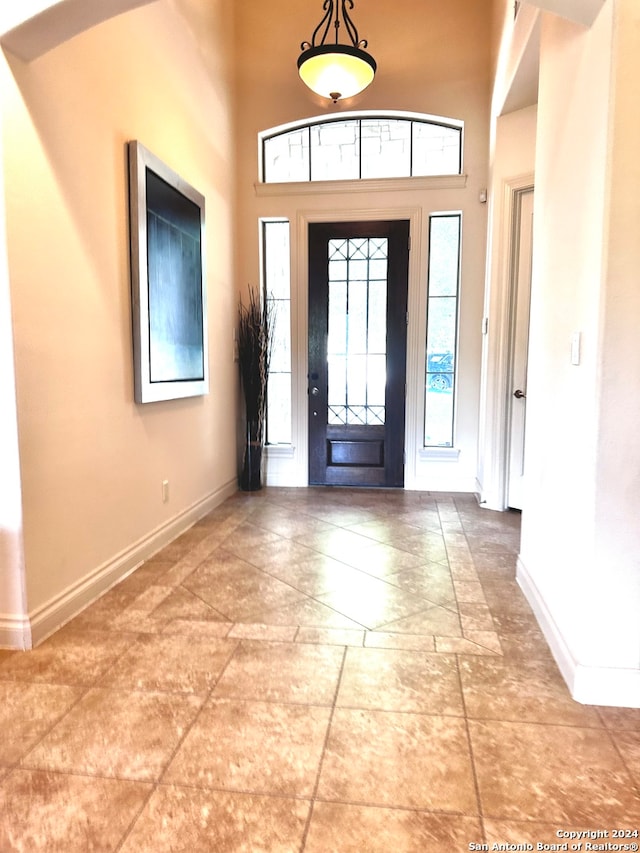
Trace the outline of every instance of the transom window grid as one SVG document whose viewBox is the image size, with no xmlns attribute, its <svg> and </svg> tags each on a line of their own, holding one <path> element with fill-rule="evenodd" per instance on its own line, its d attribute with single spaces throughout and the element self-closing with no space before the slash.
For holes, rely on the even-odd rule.
<svg viewBox="0 0 640 853">
<path fill-rule="evenodd" d="M 461 232 L 461 214 L 456 213 L 430 215 L 429 226 L 429 251 L 427 297 L 427 336 L 426 345 L 424 447 L 453 447 L 454 436 L 456 368 L 457 362 Z"/>
<path fill-rule="evenodd" d="M 329 304 L 327 350 L 328 374 L 328 425 L 385 425 L 386 353 L 386 319 L 388 238 L 330 239 L 328 254 Z"/>
<path fill-rule="evenodd" d="M 371 115 L 366 117 L 330 119 L 267 135 L 262 138 L 262 176 L 265 183 L 413 177 L 462 174 L 462 127 L 432 120 Z"/>
<path fill-rule="evenodd" d="M 290 285 L 290 225 L 288 220 L 263 220 L 262 225 L 262 246 L 264 298 L 270 306 L 273 325 L 273 340 L 267 386 L 266 441 L 268 445 L 291 444 L 292 437 L 291 430 L 292 417 L 291 400 L 291 334 L 290 330 L 291 316 Z"/>
</svg>

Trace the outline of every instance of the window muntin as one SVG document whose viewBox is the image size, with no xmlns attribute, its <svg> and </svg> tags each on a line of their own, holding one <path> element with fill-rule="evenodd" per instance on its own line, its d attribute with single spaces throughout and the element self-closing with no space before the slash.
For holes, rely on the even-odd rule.
<svg viewBox="0 0 640 853">
<path fill-rule="evenodd" d="M 431 214 L 429 222 L 429 252 L 427 298 L 427 333 L 426 348 L 424 446 L 429 447 L 453 447 L 455 386 L 456 376 L 458 311 L 460 270 L 461 213 Z"/>
<path fill-rule="evenodd" d="M 340 119 L 328 119 L 288 129 L 261 135 L 262 176 L 265 183 L 412 177 L 421 177 L 462 173 L 462 122 L 437 121 L 433 118 L 401 117 L 394 115 L 347 116 Z"/>
<path fill-rule="evenodd" d="M 348 179 L 358 173 L 360 153 L 358 123 L 353 121 L 336 121 L 310 126 L 310 181 Z"/>
<path fill-rule="evenodd" d="M 288 220 L 263 220 L 262 225 L 263 284 L 266 301 L 270 305 L 274 332 L 267 388 L 266 444 L 291 444 L 291 339 L 290 266 L 290 233 Z"/>
</svg>

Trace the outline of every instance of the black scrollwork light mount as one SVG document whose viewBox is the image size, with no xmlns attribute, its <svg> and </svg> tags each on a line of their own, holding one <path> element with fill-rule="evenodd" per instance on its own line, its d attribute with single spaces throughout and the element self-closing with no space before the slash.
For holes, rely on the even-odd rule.
<svg viewBox="0 0 640 853">
<path fill-rule="evenodd" d="M 302 51 L 297 63 L 300 77 L 312 91 L 335 102 L 340 99 L 352 97 L 362 91 L 373 81 L 377 67 L 375 60 L 365 49 L 368 45 L 367 40 L 359 38 L 358 31 L 349 14 L 354 7 L 354 0 L 324 0 L 323 4 L 324 16 L 314 31 L 311 42 L 305 41 L 300 45 Z M 346 32 L 350 43 L 343 43 L 339 41 L 341 31 Z M 335 34 L 335 41 L 327 41 L 332 28 Z"/>
</svg>

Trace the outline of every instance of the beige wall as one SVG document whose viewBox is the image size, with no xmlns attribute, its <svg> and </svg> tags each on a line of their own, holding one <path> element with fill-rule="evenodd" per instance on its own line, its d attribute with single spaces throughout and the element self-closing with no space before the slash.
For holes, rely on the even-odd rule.
<svg viewBox="0 0 640 853">
<path fill-rule="evenodd" d="M 583 701 L 640 704 L 640 585 L 638 568 L 640 499 L 637 432 L 639 389 L 637 361 L 637 237 L 640 221 L 633 173 L 639 137 L 631 84 L 639 72 L 638 11 L 626 2 L 607 2 L 590 30 L 548 14 L 543 20 L 536 167 L 536 187 L 526 449 L 527 492 L 523 519 L 519 578 L 536 610 L 575 697 Z M 571 333 L 582 335 L 581 364 L 571 365 Z M 629 16 L 616 19 L 615 6 Z"/>
<path fill-rule="evenodd" d="M 233 28 L 229 3 L 195 0 L 189 3 L 162 1 L 104 23 L 29 64 L 11 58 L 2 73 L 8 248 L 15 343 L 18 418 L 24 504 L 24 538 L 28 608 L 37 624 L 65 611 L 84 582 L 137 561 L 175 528 L 235 485 L 235 460 L 228 450 L 235 444 L 236 376 L 231 343 L 236 306 L 232 256 L 233 182 L 234 166 L 232 60 Z M 206 397 L 138 406 L 133 401 L 125 142 L 138 139 L 203 193 L 206 198 L 211 393 Z M 170 480 L 170 502 L 161 503 L 161 480 Z"/>
<path fill-rule="evenodd" d="M 605 231 L 606 275 L 600 302 L 600 343 L 602 358 L 598 378 L 598 445 L 595 506 L 596 517 L 595 556 L 597 571 L 593 586 L 594 611 L 607 613 L 600 621 L 602 632 L 611 638 L 610 644 L 590 643 L 590 657 L 595 665 L 605 665 L 612 654 L 619 665 L 640 670 L 640 445 L 638 430 L 640 422 L 640 365 L 639 348 L 640 288 L 637 283 L 640 266 L 640 203 L 638 197 L 640 182 L 640 118 L 637 81 L 640 77 L 640 8 L 635 0 L 619 0 L 616 7 L 614 43 L 617 58 L 612 84 L 612 109 L 609 146 L 609 176 Z M 638 678 L 638 701 L 640 705 L 640 672 Z"/>
<path fill-rule="evenodd" d="M 417 5 L 409 0 L 399 0 L 390 11 L 388 4 L 379 0 L 357 3 L 353 15 L 361 37 L 365 37 L 380 69 L 374 83 L 361 95 L 334 106 L 309 92 L 297 76 L 296 63 L 302 39 L 309 39 L 321 16 L 321 4 L 292 4 L 279 0 L 271 4 L 249 0 L 237 6 L 238 106 L 238 228 L 237 259 L 240 283 L 259 281 L 257 241 L 259 217 L 284 216 L 292 221 L 292 260 L 295 321 L 294 407 L 298 413 L 293 435 L 297 453 L 303 452 L 306 427 L 303 415 L 306 405 L 305 233 L 300 224 L 306 217 L 349 218 L 354 211 L 362 211 L 364 219 L 377 210 L 382 218 L 409 208 L 417 209 L 421 222 L 413 236 L 412 253 L 418 259 L 417 286 L 424 293 L 426 278 L 426 240 L 428 213 L 434 210 L 464 210 L 463 269 L 460 327 L 460 354 L 456 445 L 462 450 L 458 462 L 433 463 L 419 459 L 421 419 L 417 386 L 424 383 L 424 373 L 416 372 L 413 389 L 408 389 L 409 402 L 413 392 L 415 404 L 408 414 L 407 478 L 415 488 L 475 489 L 482 311 L 487 207 L 478 201 L 479 190 L 486 187 L 488 158 L 490 2 L 462 0 L 445 4 L 431 0 Z M 377 192 L 267 196 L 257 195 L 254 185 L 258 179 L 258 132 L 281 124 L 314 116 L 331 117 L 349 110 L 389 110 L 415 111 L 456 118 L 465 121 L 464 171 L 469 176 L 465 190 L 385 193 Z M 306 459 L 297 459 L 281 482 L 306 483 Z M 424 332 L 414 334 L 418 346 L 423 346 Z M 423 322 L 414 313 L 409 324 Z"/>
<path fill-rule="evenodd" d="M 6 261 L 6 234 L 4 208 L 3 176 L 0 168 L 0 470 L 2 474 L 0 481 L 0 630 L 11 621 L 13 630 L 8 632 L 7 639 L 21 646 L 29 643 L 29 630 L 26 617 L 27 612 L 22 531 L 22 509 L 15 390 L 15 378 L 8 267 Z M 0 136 L 0 153 L 2 149 L 2 140 Z M 0 126 L 3 117 L 0 112 Z"/>
</svg>

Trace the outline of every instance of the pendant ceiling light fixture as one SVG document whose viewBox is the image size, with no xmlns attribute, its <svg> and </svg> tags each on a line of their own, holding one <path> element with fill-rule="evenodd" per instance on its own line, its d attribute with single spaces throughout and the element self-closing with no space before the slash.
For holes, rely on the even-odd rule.
<svg viewBox="0 0 640 853">
<path fill-rule="evenodd" d="M 367 40 L 360 40 L 355 26 L 347 11 L 355 6 L 353 0 L 324 0 L 323 6 L 324 16 L 314 31 L 311 42 L 302 42 L 301 46 L 302 52 L 297 62 L 300 77 L 312 91 L 335 102 L 342 98 L 349 98 L 361 92 L 373 81 L 377 66 L 372 56 L 364 50 L 368 45 Z M 341 25 L 340 15 L 351 44 L 339 44 L 339 34 Z M 335 31 L 335 43 L 326 43 L 332 24 Z M 318 35 L 322 30 L 322 35 L 318 42 Z"/>
</svg>

